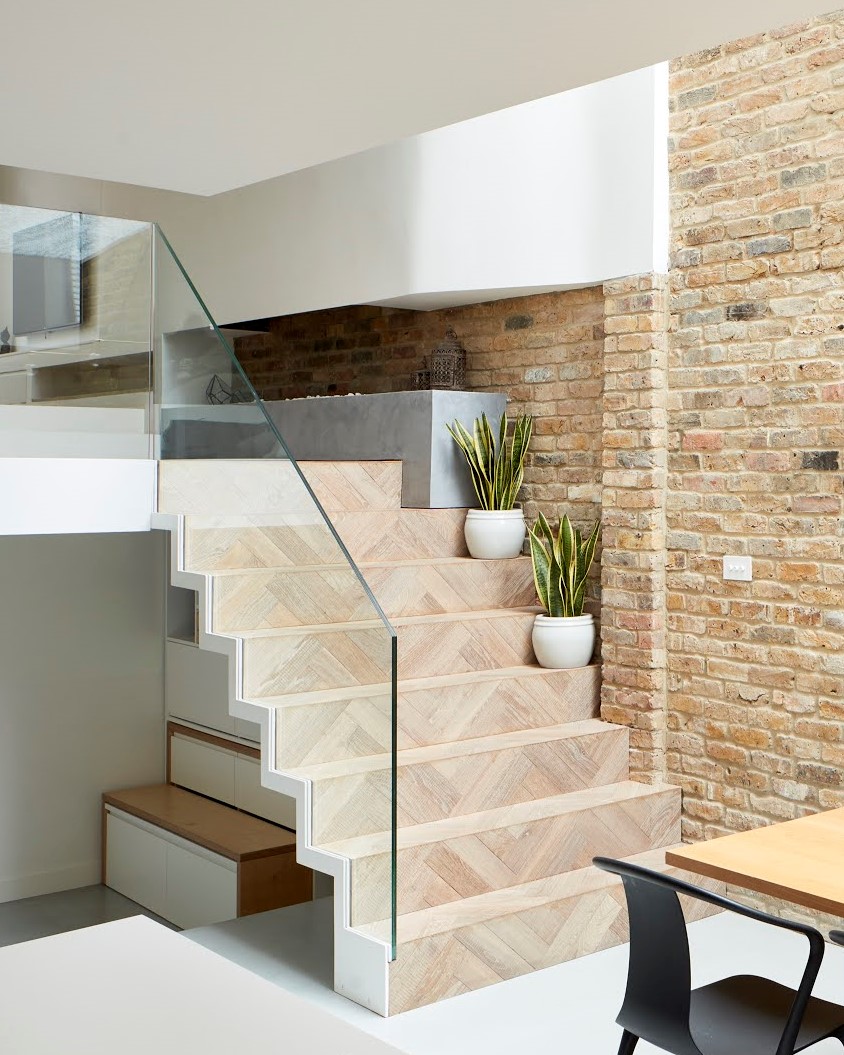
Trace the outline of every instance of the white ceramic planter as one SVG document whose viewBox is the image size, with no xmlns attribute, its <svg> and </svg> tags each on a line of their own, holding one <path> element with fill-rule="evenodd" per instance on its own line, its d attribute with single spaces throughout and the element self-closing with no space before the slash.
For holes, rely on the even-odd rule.
<svg viewBox="0 0 844 1055">
<path fill-rule="evenodd" d="M 472 510 L 468 510 L 464 528 L 466 543 L 472 557 L 480 559 L 500 559 L 513 558 L 521 555 L 526 533 L 526 528 L 523 511 L 519 509 L 503 511 Z"/>
<path fill-rule="evenodd" d="M 537 614 L 532 631 L 532 642 L 537 661 L 542 667 L 556 669 L 569 669 L 588 665 L 594 650 L 596 633 L 592 614 L 573 617 L 552 617 Z"/>
</svg>

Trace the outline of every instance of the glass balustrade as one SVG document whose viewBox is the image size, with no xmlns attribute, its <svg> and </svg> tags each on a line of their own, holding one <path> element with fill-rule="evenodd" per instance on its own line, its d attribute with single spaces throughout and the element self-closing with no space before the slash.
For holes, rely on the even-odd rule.
<svg viewBox="0 0 844 1055">
<path fill-rule="evenodd" d="M 360 878 L 350 906 L 349 925 L 366 924 L 395 948 L 396 826 L 396 634 L 294 459 L 226 340 L 209 313 L 165 236 L 156 228 L 153 245 L 156 448 L 160 459 L 277 460 L 268 509 L 278 506 L 278 490 L 283 494 L 282 511 L 241 514 L 188 515 L 185 519 L 186 563 L 218 542 L 256 534 L 273 549 L 273 588 L 282 592 L 293 622 L 276 638 L 271 629 L 240 631 L 246 668 L 254 652 L 267 672 L 259 685 L 244 684 L 245 699 L 284 710 L 275 768 L 310 781 L 312 800 L 312 846 L 353 855 L 355 840 L 366 839 L 369 851 L 378 850 L 378 863 Z M 238 565 L 234 556 L 216 593 L 236 592 Z M 291 637 L 294 651 L 308 656 L 304 665 L 291 660 Z M 349 785 L 339 795 L 337 780 Z"/>
<path fill-rule="evenodd" d="M 228 340 L 215 323 L 163 233 L 154 224 L 64 212 L 0 205 L 0 456 L 131 457 L 239 462 L 230 479 L 249 473 L 248 462 L 271 462 L 272 499 L 265 512 L 240 513 L 224 502 L 226 512 L 185 515 L 186 567 L 209 539 L 261 536 L 273 551 L 267 570 L 295 613 L 277 632 L 271 627 L 214 627 L 214 632 L 241 638 L 245 669 L 256 655 L 268 673 L 260 684 L 243 683 L 243 698 L 283 714 L 273 768 L 304 780 L 311 796 L 312 846 L 350 857 L 355 878 L 355 840 L 378 860 L 360 879 L 347 924 L 364 926 L 395 948 L 396 826 L 396 634 L 241 367 Z M 239 571 L 236 561 L 225 569 L 229 586 Z M 337 778 L 348 782 L 345 793 L 337 795 Z"/>
</svg>

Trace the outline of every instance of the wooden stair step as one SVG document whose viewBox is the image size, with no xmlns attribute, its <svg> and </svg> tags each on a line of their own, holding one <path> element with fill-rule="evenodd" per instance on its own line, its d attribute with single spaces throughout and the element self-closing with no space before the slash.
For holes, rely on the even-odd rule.
<svg viewBox="0 0 844 1055">
<path fill-rule="evenodd" d="M 213 629 L 228 631 L 362 621 L 373 618 L 372 601 L 350 564 L 317 566 L 305 566 L 283 570 L 227 570 L 214 574 Z M 361 563 L 360 569 L 371 591 L 389 618 L 508 608 L 533 604 L 536 599 L 531 562 L 527 557 L 496 561 L 475 560 L 466 556 Z"/>
<path fill-rule="evenodd" d="M 390 1014 L 394 1014 L 564 962 L 628 941 L 627 919 L 621 880 L 591 866 L 407 914 L 398 917 L 398 948 L 396 961 L 390 965 Z M 629 856 L 630 861 L 675 875 L 711 889 L 722 890 L 721 885 L 691 876 L 665 864 L 666 847 Z M 712 914 L 712 908 L 698 901 L 687 900 L 684 906 L 689 922 Z M 384 940 L 390 931 L 388 923 L 383 921 L 356 928 Z"/>
<path fill-rule="evenodd" d="M 188 568 L 201 571 L 254 568 L 274 568 L 342 562 L 341 552 L 333 535 L 323 520 L 314 511 L 257 515 L 188 515 L 185 526 L 185 561 Z M 466 510 L 460 509 L 396 509 L 368 510 L 336 510 L 331 513 L 332 522 L 353 560 L 357 562 L 456 556 L 467 556 L 463 528 Z"/>
<path fill-rule="evenodd" d="M 399 826 L 418 824 L 622 781 L 628 778 L 629 731 L 595 719 L 538 729 L 525 730 L 402 751 L 396 757 L 398 779 L 397 818 Z M 310 779 L 313 787 L 313 840 L 316 845 L 388 829 L 392 797 L 392 755 L 386 753 L 288 770 L 293 775 Z"/>
<path fill-rule="evenodd" d="M 589 866 L 594 856 L 624 857 L 680 840 L 680 788 L 625 781 L 613 784 L 397 829 L 398 906 L 403 914 Z M 389 914 L 392 860 L 390 831 L 335 842 L 324 848 L 352 860 L 352 926 L 381 919 Z"/>
<path fill-rule="evenodd" d="M 159 463 L 158 510 L 166 513 L 189 514 L 309 513 L 316 510 L 315 504 L 294 463 L 283 458 L 248 460 L 222 459 L 195 459 L 163 461 Z M 401 505 L 401 461 L 350 461 L 346 462 L 302 462 L 299 466 L 320 504 L 329 513 L 338 510 L 398 510 Z"/>
<path fill-rule="evenodd" d="M 351 624 L 333 623 L 303 628 L 288 628 L 241 631 L 234 635 L 243 640 L 243 692 L 249 697 L 281 696 L 323 688 L 389 683 L 392 675 L 392 648 L 390 631 L 379 618 Z M 488 611 L 403 617 L 391 620 L 398 637 L 398 678 L 404 679 L 524 665 L 532 661 L 531 631 L 538 608 L 523 607 Z"/>
<path fill-rule="evenodd" d="M 547 670 L 535 664 L 399 681 L 397 706 L 398 744 L 399 750 L 599 717 L 600 668 L 596 665 L 568 670 Z M 392 723 L 392 693 L 389 685 L 381 684 L 309 692 L 291 696 L 264 697 L 261 705 L 276 708 L 276 768 L 285 768 L 380 753 L 389 749 Z"/>
</svg>

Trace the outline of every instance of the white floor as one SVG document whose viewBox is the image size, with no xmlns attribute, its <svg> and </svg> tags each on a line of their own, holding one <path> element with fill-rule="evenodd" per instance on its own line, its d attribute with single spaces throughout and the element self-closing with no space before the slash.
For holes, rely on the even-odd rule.
<svg viewBox="0 0 844 1055">
<path fill-rule="evenodd" d="M 613 1022 L 625 987 L 627 948 L 613 949 L 385 1021 L 332 993 L 321 953 L 326 931 L 320 915 L 301 913 L 280 923 L 269 914 L 250 918 L 251 931 L 227 924 L 179 935 L 141 916 L 0 949 L 0 992 L 4 995 L 0 1023 L 0 1051 L 14 1055 L 149 1055 L 231 1055 L 261 1048 L 294 1055 L 378 1055 L 399 1052 L 422 1055 L 615 1055 L 620 1032 Z M 724 914 L 690 926 L 696 985 L 730 973 L 755 972 L 795 985 L 805 957 L 804 939 Z M 829 946 L 816 994 L 844 1003 L 844 949 Z M 285 934 L 289 958 L 300 960 L 300 968 L 280 967 L 268 951 Z M 250 961 L 251 971 L 215 954 L 199 942 Z M 832 1040 L 811 1049 L 821 1055 L 841 1054 L 840 1044 Z M 656 1049 L 641 1043 L 636 1054 L 651 1055 Z"/>
<path fill-rule="evenodd" d="M 627 946 L 612 949 L 385 1020 L 332 993 L 325 952 L 330 939 L 330 900 L 325 899 L 316 916 L 304 905 L 184 933 L 189 937 L 232 958 L 318 1007 L 411 1055 L 615 1055 L 621 1031 L 613 1022 L 623 998 L 627 968 Z M 803 937 L 724 913 L 689 926 L 695 986 L 736 973 L 759 973 L 796 987 L 809 949 Z M 844 948 L 828 946 L 815 994 L 844 1004 Z M 811 1049 L 813 1055 L 841 1055 L 841 1045 L 832 1039 Z M 658 1049 L 640 1042 L 636 1055 L 653 1055 Z M 289 964 L 279 961 L 277 949 L 286 947 Z"/>
</svg>

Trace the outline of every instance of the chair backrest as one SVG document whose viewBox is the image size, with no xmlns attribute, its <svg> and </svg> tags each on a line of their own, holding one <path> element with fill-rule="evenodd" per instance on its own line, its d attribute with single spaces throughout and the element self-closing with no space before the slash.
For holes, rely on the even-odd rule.
<svg viewBox="0 0 844 1055">
<path fill-rule="evenodd" d="M 674 884 L 654 881 L 670 878 L 627 863 L 604 858 L 595 858 L 595 866 L 622 877 L 627 902 L 630 930 L 630 943 L 627 987 L 622 1007 L 617 1018 L 618 1024 L 638 1037 L 677 1055 L 702 1055 L 690 1033 L 691 972 L 690 955 L 685 920 Z"/>
<path fill-rule="evenodd" d="M 617 1021 L 624 1029 L 676 1055 L 702 1055 L 690 1031 L 691 969 L 686 925 L 677 894 L 682 894 L 762 923 L 800 934 L 808 940 L 810 953 L 774 1055 L 793 1055 L 801 1025 L 824 955 L 824 939 L 816 929 L 794 921 L 770 915 L 703 888 L 695 886 L 661 872 L 656 872 L 628 862 L 596 857 L 592 863 L 603 870 L 620 876 L 624 884 L 630 922 L 630 957 L 627 988 L 623 1005 Z"/>
</svg>

